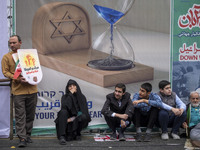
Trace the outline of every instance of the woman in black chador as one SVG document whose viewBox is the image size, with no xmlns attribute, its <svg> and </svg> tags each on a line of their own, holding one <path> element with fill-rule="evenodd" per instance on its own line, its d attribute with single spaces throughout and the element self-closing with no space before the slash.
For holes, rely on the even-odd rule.
<svg viewBox="0 0 200 150">
<path fill-rule="evenodd" d="M 89 122 L 91 121 L 90 114 L 89 116 L 88 110 L 86 97 L 83 95 L 79 86 L 75 80 L 70 79 L 67 84 L 66 89 L 66 94 L 62 96 L 61 101 L 61 109 L 58 113 L 57 119 L 55 120 L 57 133 L 57 136 L 61 145 L 65 145 L 66 144 L 66 140 L 81 140 L 81 133 L 80 133 L 82 129 L 87 127 Z"/>
</svg>

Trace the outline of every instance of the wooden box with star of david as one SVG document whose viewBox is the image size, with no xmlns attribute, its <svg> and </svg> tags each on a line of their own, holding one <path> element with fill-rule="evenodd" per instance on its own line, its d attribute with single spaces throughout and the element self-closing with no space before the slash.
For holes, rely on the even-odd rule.
<svg viewBox="0 0 200 150">
<path fill-rule="evenodd" d="M 34 17 L 32 25 L 32 47 L 38 50 L 41 65 L 59 71 L 86 81 L 100 86 L 105 87 L 113 86 L 120 82 L 125 83 L 140 82 L 138 81 L 153 80 L 153 75 L 154 69 L 151 67 L 137 63 L 135 63 L 135 67 L 131 69 L 116 71 L 111 71 L 99 70 L 91 68 L 87 66 L 88 61 L 90 61 L 91 50 L 91 30 L 89 17 L 85 9 L 78 5 L 74 3 L 62 2 L 53 2 L 44 5 L 38 9 Z M 106 57 L 108 54 L 103 53 L 99 51 L 92 51 L 96 53 L 95 55 L 103 55 Z"/>
</svg>

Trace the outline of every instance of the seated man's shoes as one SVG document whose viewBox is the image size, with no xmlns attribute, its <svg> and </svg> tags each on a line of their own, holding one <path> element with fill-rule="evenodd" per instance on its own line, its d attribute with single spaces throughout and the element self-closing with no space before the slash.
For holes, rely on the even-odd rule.
<svg viewBox="0 0 200 150">
<path fill-rule="evenodd" d="M 29 137 L 28 136 L 26 142 L 29 143 L 33 143 L 32 139 Z"/>
<path fill-rule="evenodd" d="M 137 133 L 136 136 L 136 141 L 138 142 L 142 142 L 142 133 Z"/>
<path fill-rule="evenodd" d="M 151 134 L 150 133 L 146 133 L 144 138 L 144 142 L 150 142 L 151 140 Z"/>
<path fill-rule="evenodd" d="M 179 140 L 180 138 L 181 137 L 177 134 L 173 133 L 171 133 L 172 138 L 176 140 Z"/>
<path fill-rule="evenodd" d="M 126 139 L 123 133 L 124 132 L 119 132 L 119 141 L 126 141 Z"/>
<path fill-rule="evenodd" d="M 73 137 L 69 136 L 67 136 L 66 139 L 66 141 L 73 141 L 75 139 Z"/>
<path fill-rule="evenodd" d="M 18 147 L 26 147 L 27 145 L 26 140 L 24 139 L 20 139 L 20 142 L 18 143 Z"/>
<path fill-rule="evenodd" d="M 110 137 L 110 140 L 116 140 L 117 138 L 116 132 L 113 132 Z"/>
<path fill-rule="evenodd" d="M 60 146 L 61 145 L 66 145 L 66 141 L 64 136 L 61 136 L 59 139 Z"/>
<path fill-rule="evenodd" d="M 161 138 L 163 140 L 168 140 L 169 138 L 168 133 L 162 133 Z"/>
<path fill-rule="evenodd" d="M 76 140 L 76 135 L 72 132 L 68 132 L 66 136 L 66 141 L 71 141 Z"/>
<path fill-rule="evenodd" d="M 75 140 L 80 141 L 81 141 L 81 135 L 77 135 L 75 138 Z"/>
<path fill-rule="evenodd" d="M 78 133 L 74 134 L 75 136 L 75 140 L 77 141 L 81 141 L 81 133 L 80 132 L 76 132 Z"/>
</svg>

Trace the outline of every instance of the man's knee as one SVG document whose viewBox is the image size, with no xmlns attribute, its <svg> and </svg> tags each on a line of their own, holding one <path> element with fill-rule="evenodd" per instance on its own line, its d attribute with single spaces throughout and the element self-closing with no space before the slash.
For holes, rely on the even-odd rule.
<svg viewBox="0 0 200 150">
<path fill-rule="evenodd" d="M 159 118 L 164 118 L 162 117 L 166 118 L 164 117 L 169 117 L 169 113 L 165 110 L 160 110 L 159 113 Z"/>
<path fill-rule="evenodd" d="M 121 121 L 120 120 L 120 119 L 116 117 L 106 116 L 104 116 L 105 120 L 108 125 L 114 125 L 114 127 L 116 123 Z"/>
<path fill-rule="evenodd" d="M 107 123 L 109 121 L 114 121 L 114 117 L 108 116 L 104 116 L 104 117 Z"/>
<path fill-rule="evenodd" d="M 200 142 L 200 130 L 194 129 L 192 129 L 190 133 L 190 139 L 193 140 L 199 140 Z"/>
</svg>

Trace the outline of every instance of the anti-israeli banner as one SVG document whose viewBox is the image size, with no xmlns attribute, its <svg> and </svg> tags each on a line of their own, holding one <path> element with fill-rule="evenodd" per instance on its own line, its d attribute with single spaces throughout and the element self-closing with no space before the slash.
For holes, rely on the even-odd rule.
<svg viewBox="0 0 200 150">
<path fill-rule="evenodd" d="M 188 97 L 191 91 L 195 91 L 195 90 L 199 91 L 200 83 L 200 27 L 200 0 L 181 1 L 183 0 L 172 0 L 171 3 L 171 59 L 172 70 L 171 74 L 173 86 L 173 91 L 176 92 L 179 97 L 186 103 L 188 103 Z"/>
<path fill-rule="evenodd" d="M 0 138 L 4 138 L 9 137 L 10 127 L 10 87 L 0 86 L 0 93 L 1 97 L 0 104 L 0 112 L 1 110 L 0 117 Z M 0 56 L 0 60 L 2 59 L 3 55 L 7 53 L 8 51 L 8 30 L 7 13 L 7 1 L 1 1 L 0 10 L 0 27 L 1 31 L 0 38 L 0 49 L 1 51 Z M 1 69 L 0 71 L 0 77 L 1 79 L 5 78 L 3 75 Z"/>
<path fill-rule="evenodd" d="M 130 93 L 132 99 L 134 93 L 138 92 L 141 84 L 145 82 L 151 83 L 153 87 L 153 92 L 158 92 L 158 82 L 164 79 L 169 80 L 170 46 L 170 1 L 160 0 L 154 0 L 155 2 L 149 0 L 141 1 L 131 1 L 115 0 L 116 4 L 107 6 L 99 3 L 97 8 L 91 1 L 76 0 L 16 0 L 16 33 L 22 37 L 22 49 L 37 49 L 41 67 L 43 73 L 43 77 L 41 81 L 38 85 L 38 102 L 36 107 L 36 111 L 34 123 L 33 135 L 46 134 L 55 134 L 55 120 L 61 107 L 61 98 L 65 92 L 66 85 L 69 79 L 75 80 L 79 85 L 83 94 L 86 96 L 88 103 L 88 108 L 91 120 L 87 129 L 107 129 L 104 117 L 100 112 L 106 99 L 106 95 L 113 92 L 117 83 L 122 82 L 126 84 L 126 91 Z M 116 23 L 113 29 L 113 43 L 115 50 L 111 53 L 116 57 L 124 57 L 125 54 L 132 59 L 129 67 L 121 70 L 101 70 L 97 68 L 89 66 L 87 62 L 100 56 L 110 58 L 106 52 L 98 50 L 101 45 L 105 51 L 105 47 L 111 47 L 104 43 L 110 44 L 110 32 L 109 15 L 105 18 L 100 17 L 99 12 L 95 10 L 103 5 L 104 11 L 107 8 L 113 8 L 108 10 L 119 8 L 114 12 L 121 15 L 116 18 Z M 118 55 L 114 54 L 119 48 Z M 95 43 L 99 46 L 94 47 Z M 107 4 L 106 0 L 103 1 Z"/>
</svg>

